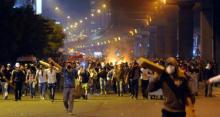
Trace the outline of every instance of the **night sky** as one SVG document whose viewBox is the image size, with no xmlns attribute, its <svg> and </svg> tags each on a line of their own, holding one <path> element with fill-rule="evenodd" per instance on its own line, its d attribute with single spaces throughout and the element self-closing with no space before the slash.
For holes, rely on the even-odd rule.
<svg viewBox="0 0 220 117">
<path fill-rule="evenodd" d="M 87 16 L 90 14 L 90 0 L 43 0 L 43 15 L 50 18 L 57 20 L 61 22 L 65 22 L 67 16 L 71 16 L 71 19 L 74 20 L 78 20 Z M 54 10 L 56 6 L 60 8 L 60 12 L 58 13 Z"/>
</svg>

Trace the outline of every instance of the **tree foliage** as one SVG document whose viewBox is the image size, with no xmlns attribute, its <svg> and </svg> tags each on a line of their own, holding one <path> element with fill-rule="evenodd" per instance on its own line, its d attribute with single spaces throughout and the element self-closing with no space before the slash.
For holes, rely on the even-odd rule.
<svg viewBox="0 0 220 117">
<path fill-rule="evenodd" d="M 31 6 L 29 6 L 22 8 L 13 8 L 14 4 L 14 0 L 0 0 L 0 55 L 0 61 L 3 62 L 8 61 L 12 61 L 21 56 L 32 55 L 39 57 L 44 57 L 49 56 L 57 52 L 58 48 L 62 47 L 63 45 L 63 40 L 65 36 L 60 25 L 56 25 L 54 21 L 52 20 L 47 19 L 39 15 L 35 15 L 33 10 Z"/>
</svg>

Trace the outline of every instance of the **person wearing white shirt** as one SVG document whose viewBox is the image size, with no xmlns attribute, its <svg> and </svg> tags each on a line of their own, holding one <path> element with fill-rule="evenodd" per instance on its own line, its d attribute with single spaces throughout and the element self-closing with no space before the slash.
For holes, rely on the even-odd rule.
<svg viewBox="0 0 220 117">
<path fill-rule="evenodd" d="M 39 85 L 40 98 L 43 100 L 45 99 L 46 87 L 47 82 L 45 70 L 42 65 L 40 65 L 36 72 L 36 76 L 35 76 L 38 81 Z"/>
<path fill-rule="evenodd" d="M 45 73 L 46 73 L 47 80 L 48 86 L 48 88 L 50 92 L 50 98 L 52 102 L 54 102 L 55 96 L 56 82 L 57 82 L 56 78 L 56 74 L 59 73 L 62 69 L 62 67 L 50 58 L 48 60 L 50 64 L 49 66 L 49 70 L 48 68 Z"/>
<path fill-rule="evenodd" d="M 147 67 L 143 67 L 142 69 L 141 67 L 141 79 L 142 93 L 143 99 L 148 99 L 148 90 L 147 92 L 148 88 L 149 80 L 152 75 L 152 71 L 151 70 L 146 68 Z"/>
</svg>

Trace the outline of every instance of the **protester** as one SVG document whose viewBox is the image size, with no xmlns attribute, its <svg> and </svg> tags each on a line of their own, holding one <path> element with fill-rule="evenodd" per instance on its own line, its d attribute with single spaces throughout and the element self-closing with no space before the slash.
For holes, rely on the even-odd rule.
<svg viewBox="0 0 220 117">
<path fill-rule="evenodd" d="M 132 94 L 132 98 L 136 97 L 135 98 L 137 101 L 138 98 L 138 91 L 139 87 L 138 89 L 139 85 L 139 80 L 141 75 L 141 71 L 139 66 L 137 62 L 135 60 L 134 63 L 132 64 L 134 64 L 131 73 L 132 71 L 132 91 L 133 89 Z"/>
<path fill-rule="evenodd" d="M 36 72 L 35 74 L 35 69 L 33 65 L 27 72 L 26 75 L 26 83 L 28 84 L 30 93 L 30 97 L 33 98 L 35 97 L 35 88 L 37 84 L 37 81 L 35 77 Z"/>
<path fill-rule="evenodd" d="M 175 58 L 170 57 L 170 58 L 167 59 L 167 64 L 165 70 L 162 74 L 158 75 L 155 76 L 150 82 L 149 86 L 149 90 L 150 92 L 158 90 L 160 87 L 162 90 L 164 95 L 166 100 L 165 100 L 163 109 L 162 110 L 162 117 L 186 117 L 186 110 L 185 112 L 186 105 L 189 103 L 186 103 L 188 99 L 188 101 L 194 103 L 195 101 L 191 91 L 189 88 L 188 83 L 188 81 L 186 77 L 182 72 L 178 66 Z"/>
<path fill-rule="evenodd" d="M 1 66 L 0 67 L 0 85 L 2 86 L 1 90 L 2 89 L 3 98 L 5 101 L 8 97 L 8 90 L 7 92 L 8 89 L 8 84 L 9 86 L 8 82 L 8 78 L 7 80 L 4 73 L 5 69 L 4 65 L 3 65 Z"/>
<path fill-rule="evenodd" d="M 81 84 L 83 91 L 83 95 L 82 95 L 84 99 L 86 99 L 87 101 L 88 97 L 88 87 L 89 89 L 88 84 L 90 76 L 89 72 L 88 71 L 85 67 L 82 67 L 79 73 Z"/>
<path fill-rule="evenodd" d="M 40 99 L 45 100 L 46 96 L 46 92 L 47 82 L 45 70 L 43 66 L 41 65 L 39 65 L 39 67 L 37 69 L 35 78 L 38 82 L 40 95 Z"/>
<path fill-rule="evenodd" d="M 75 83 L 75 79 L 76 79 L 78 75 L 77 74 L 76 66 L 72 66 L 71 63 L 66 63 L 65 68 L 63 68 L 64 79 L 64 83 L 63 96 L 64 106 L 66 110 L 66 112 L 69 112 L 67 113 L 72 114 L 73 109 L 74 97 L 73 98 L 74 93 Z"/>
<path fill-rule="evenodd" d="M 21 100 L 22 92 L 22 87 L 23 83 L 25 80 L 25 75 L 24 71 L 22 71 L 20 67 L 21 67 L 20 64 L 21 63 L 16 63 L 15 66 L 15 68 L 12 72 L 11 84 L 12 82 L 14 86 L 14 89 L 15 101 Z"/>
<path fill-rule="evenodd" d="M 148 99 L 148 93 L 147 89 L 148 89 L 149 80 L 151 77 L 153 73 L 150 69 L 146 69 L 148 68 L 144 66 L 145 67 L 141 68 L 141 79 L 142 93 L 143 99 Z"/>
<path fill-rule="evenodd" d="M 54 102 L 55 98 L 56 86 L 57 78 L 56 80 L 56 75 L 59 71 L 60 73 L 61 67 L 61 66 L 56 63 L 56 62 L 51 59 L 49 59 L 49 64 L 50 62 L 49 69 L 47 69 L 45 73 L 46 73 L 47 80 L 48 86 L 48 90 L 49 88 L 50 93 L 49 95 L 52 102 Z"/>
</svg>

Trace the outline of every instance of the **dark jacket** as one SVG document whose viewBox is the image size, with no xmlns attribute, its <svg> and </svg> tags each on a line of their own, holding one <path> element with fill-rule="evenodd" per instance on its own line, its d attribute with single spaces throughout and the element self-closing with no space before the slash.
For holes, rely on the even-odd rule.
<svg viewBox="0 0 220 117">
<path fill-rule="evenodd" d="M 80 75 L 82 79 L 82 83 L 88 83 L 90 77 L 90 73 L 86 70 L 82 72 L 81 71 Z"/>
<path fill-rule="evenodd" d="M 25 73 L 21 70 L 14 70 L 12 73 L 12 79 L 13 83 L 20 83 L 25 81 Z"/>
<path fill-rule="evenodd" d="M 192 100 L 192 102 L 194 98 L 190 89 L 188 85 L 188 82 L 186 78 L 181 78 L 177 76 L 174 78 L 176 82 L 179 81 L 180 83 L 180 85 L 179 86 L 175 85 L 175 83 L 173 79 L 171 79 L 170 75 L 164 72 L 161 76 L 160 78 L 156 79 L 151 79 L 149 85 L 149 89 L 147 89 L 151 92 L 155 91 L 161 88 L 163 92 L 164 98 L 165 96 L 164 109 L 171 112 L 185 112 L 186 97 L 190 97 Z"/>
</svg>

